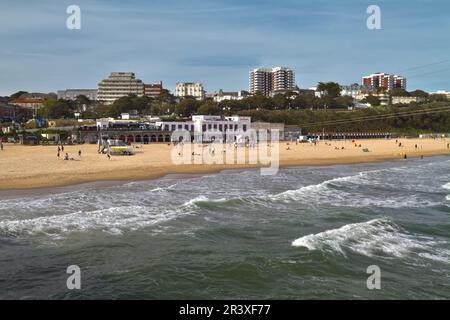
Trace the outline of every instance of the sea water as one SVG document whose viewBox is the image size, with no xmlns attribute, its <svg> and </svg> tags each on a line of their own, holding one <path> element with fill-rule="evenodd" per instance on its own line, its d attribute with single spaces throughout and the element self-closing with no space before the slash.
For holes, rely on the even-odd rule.
<svg viewBox="0 0 450 320">
<path fill-rule="evenodd" d="M 0 299 L 82 299 L 136 298 L 155 299 L 377 299 L 450 298 L 450 161 L 447 156 L 372 164 L 287 168 L 272 176 L 261 176 L 259 170 L 231 171 L 199 177 L 179 177 L 106 186 L 80 186 L 69 191 L 22 195 L 13 198 L 0 196 Z M 66 268 L 75 264 L 81 269 L 81 290 L 68 290 Z M 381 290 L 368 290 L 366 283 L 368 266 L 377 265 L 381 271 Z"/>
</svg>

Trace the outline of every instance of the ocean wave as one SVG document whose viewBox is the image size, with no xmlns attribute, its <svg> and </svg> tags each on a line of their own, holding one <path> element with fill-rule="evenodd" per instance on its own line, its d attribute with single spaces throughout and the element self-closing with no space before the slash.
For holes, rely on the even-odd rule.
<svg viewBox="0 0 450 320">
<path fill-rule="evenodd" d="M 337 229 L 328 230 L 323 232 L 304 236 L 293 241 L 292 246 L 299 247 L 303 247 L 309 250 L 317 250 L 325 253 L 338 254 L 345 256 L 350 252 L 356 253 L 370 257 L 377 257 L 384 256 L 397 257 L 414 256 L 448 263 L 450 260 L 450 250 L 441 249 L 437 249 L 437 246 L 448 245 L 446 241 L 438 241 L 430 237 L 409 234 L 388 218 L 380 218 L 361 223 L 349 224 Z"/>
<path fill-rule="evenodd" d="M 439 205 L 441 203 L 424 199 L 420 199 L 417 195 L 405 196 L 390 196 L 386 197 L 374 193 L 370 195 L 365 193 L 363 197 L 357 197 L 360 187 L 366 185 L 371 188 L 375 185 L 386 188 L 388 187 L 392 188 L 396 186 L 384 181 L 377 181 L 370 175 L 380 173 L 381 169 L 372 171 L 361 172 L 356 175 L 334 178 L 317 184 L 300 187 L 299 189 L 289 190 L 268 197 L 270 201 L 294 202 L 301 201 L 305 203 L 326 203 L 333 206 L 343 206 L 359 208 L 368 207 L 396 208 L 409 207 L 427 207 Z"/>
<path fill-rule="evenodd" d="M 442 203 L 433 201 L 419 195 L 401 195 L 394 196 L 395 192 L 389 193 L 389 196 L 377 193 L 370 193 L 364 192 L 363 196 L 358 196 L 361 192 L 361 187 L 366 185 L 369 189 L 377 186 L 380 188 L 388 188 L 394 190 L 399 187 L 388 182 L 383 179 L 386 176 L 375 177 L 392 169 L 383 169 L 360 172 L 354 175 L 334 178 L 319 183 L 303 186 L 297 189 L 289 190 L 276 194 L 266 194 L 248 195 L 216 199 L 211 199 L 205 196 L 198 196 L 186 202 L 182 205 L 190 207 L 204 207 L 213 205 L 220 206 L 232 206 L 253 205 L 265 207 L 270 207 L 279 203 L 283 203 L 300 202 L 306 205 L 321 203 L 339 207 L 343 206 L 357 208 L 371 207 L 392 208 L 417 207 L 416 208 L 437 206 Z"/>
<path fill-rule="evenodd" d="M 220 203 L 228 201 L 229 199 L 224 198 L 216 199 L 210 199 L 204 196 L 198 196 L 185 202 L 182 206 L 183 207 L 197 207 L 201 204 L 214 203 Z"/>
<path fill-rule="evenodd" d="M 156 210 L 148 207 L 136 206 L 127 206 L 123 207 L 114 207 L 106 209 L 85 212 L 81 211 L 67 214 L 48 216 L 43 216 L 31 219 L 15 220 L 6 220 L 0 221 L 0 235 L 9 236 L 36 235 L 43 235 L 58 239 L 69 233 L 80 231 L 95 230 L 103 231 L 115 235 L 119 235 L 126 231 L 133 231 L 148 226 L 156 224 L 173 219 L 189 212 L 178 209 L 162 211 Z"/>
<path fill-rule="evenodd" d="M 445 190 L 450 190 L 450 183 L 447 183 L 443 185 L 442 188 L 447 189 Z"/>
</svg>

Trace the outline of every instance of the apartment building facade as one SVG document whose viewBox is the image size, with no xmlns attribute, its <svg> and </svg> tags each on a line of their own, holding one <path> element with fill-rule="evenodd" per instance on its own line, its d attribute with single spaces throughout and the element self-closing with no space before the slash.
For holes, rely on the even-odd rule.
<svg viewBox="0 0 450 320">
<path fill-rule="evenodd" d="M 405 77 L 398 75 L 394 75 L 383 73 L 376 73 L 368 76 L 364 76 L 362 79 L 362 85 L 371 87 L 375 89 L 379 89 L 377 88 L 388 90 L 388 91 L 396 88 L 400 88 L 406 90 L 407 86 L 407 81 Z"/>
<path fill-rule="evenodd" d="M 150 97 L 156 97 L 160 96 L 163 90 L 163 82 L 161 81 L 157 83 L 148 84 L 144 84 L 144 95 Z"/>
<path fill-rule="evenodd" d="M 139 96 L 144 96 L 144 83 L 140 80 L 136 78 L 134 73 L 130 72 L 112 72 L 108 78 L 101 81 L 98 85 L 98 100 L 103 102 L 107 104 L 111 104 L 118 99 L 124 96 L 132 94 Z"/>
<path fill-rule="evenodd" d="M 176 97 L 182 98 L 189 97 L 193 97 L 197 99 L 197 100 L 201 100 L 205 98 L 205 91 L 202 83 L 182 82 L 178 82 L 176 85 Z"/>
<path fill-rule="evenodd" d="M 250 92 L 253 94 L 259 93 L 265 96 L 270 96 L 274 92 L 280 92 L 285 91 L 294 90 L 295 86 L 295 73 L 293 69 L 282 67 L 276 67 L 271 69 L 263 68 L 259 68 L 251 70 L 249 74 Z"/>
</svg>

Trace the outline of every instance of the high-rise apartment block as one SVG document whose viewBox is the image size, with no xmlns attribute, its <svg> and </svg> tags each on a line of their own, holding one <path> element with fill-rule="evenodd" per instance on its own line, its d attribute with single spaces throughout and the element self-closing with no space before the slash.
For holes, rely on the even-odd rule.
<svg viewBox="0 0 450 320">
<path fill-rule="evenodd" d="M 204 85 L 200 83 L 182 82 L 178 82 L 176 85 L 176 96 L 181 98 L 188 97 L 193 97 L 199 100 L 204 99 L 205 97 L 205 91 L 203 86 Z"/>
<path fill-rule="evenodd" d="M 101 81 L 98 85 L 98 100 L 108 104 L 112 103 L 116 100 L 124 96 L 132 94 L 139 96 L 143 96 L 144 92 L 144 83 L 140 80 L 135 78 L 135 74 L 131 72 L 112 72 L 108 78 Z"/>
<path fill-rule="evenodd" d="M 266 96 L 270 96 L 273 92 L 293 90 L 295 87 L 295 74 L 294 70 L 288 68 L 282 67 L 277 67 L 270 69 L 262 68 L 258 68 L 250 71 L 249 79 L 250 81 L 250 92 L 254 94 L 259 93 Z"/>
<path fill-rule="evenodd" d="M 391 90 L 397 88 L 406 89 L 407 85 L 406 78 L 402 76 L 396 75 L 392 75 L 384 73 L 376 73 L 371 75 L 363 77 L 362 80 L 362 85 L 369 86 L 375 89 L 380 88 L 387 90 Z"/>
</svg>

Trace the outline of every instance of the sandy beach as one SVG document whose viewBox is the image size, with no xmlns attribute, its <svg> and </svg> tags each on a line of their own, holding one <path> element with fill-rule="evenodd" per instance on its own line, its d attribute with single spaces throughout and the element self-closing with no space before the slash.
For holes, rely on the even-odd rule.
<svg viewBox="0 0 450 320">
<path fill-rule="evenodd" d="M 165 144 L 136 145 L 136 154 L 132 156 L 113 156 L 109 160 L 106 155 L 97 153 L 97 145 L 67 145 L 60 158 L 57 157 L 57 146 L 28 146 L 4 144 L 4 150 L 0 152 L 0 190 L 6 190 L 40 188 L 63 186 L 99 181 L 120 181 L 141 180 L 159 178 L 169 174 L 202 174 L 216 172 L 227 169 L 255 168 L 262 165 L 239 164 L 223 165 L 191 164 L 175 165 L 171 159 L 173 146 Z M 401 147 L 393 140 L 356 140 L 357 147 L 352 141 L 322 141 L 316 146 L 306 143 L 284 142 L 280 144 L 280 166 L 327 165 L 373 162 L 397 159 L 403 160 L 403 154 L 407 155 L 408 159 L 441 155 L 450 155 L 450 151 L 447 147 L 450 139 L 399 139 Z M 64 161 L 63 156 L 67 152 L 73 161 Z M 365 147 L 370 152 L 362 152 Z M 81 157 L 77 156 L 80 149 Z"/>
</svg>

